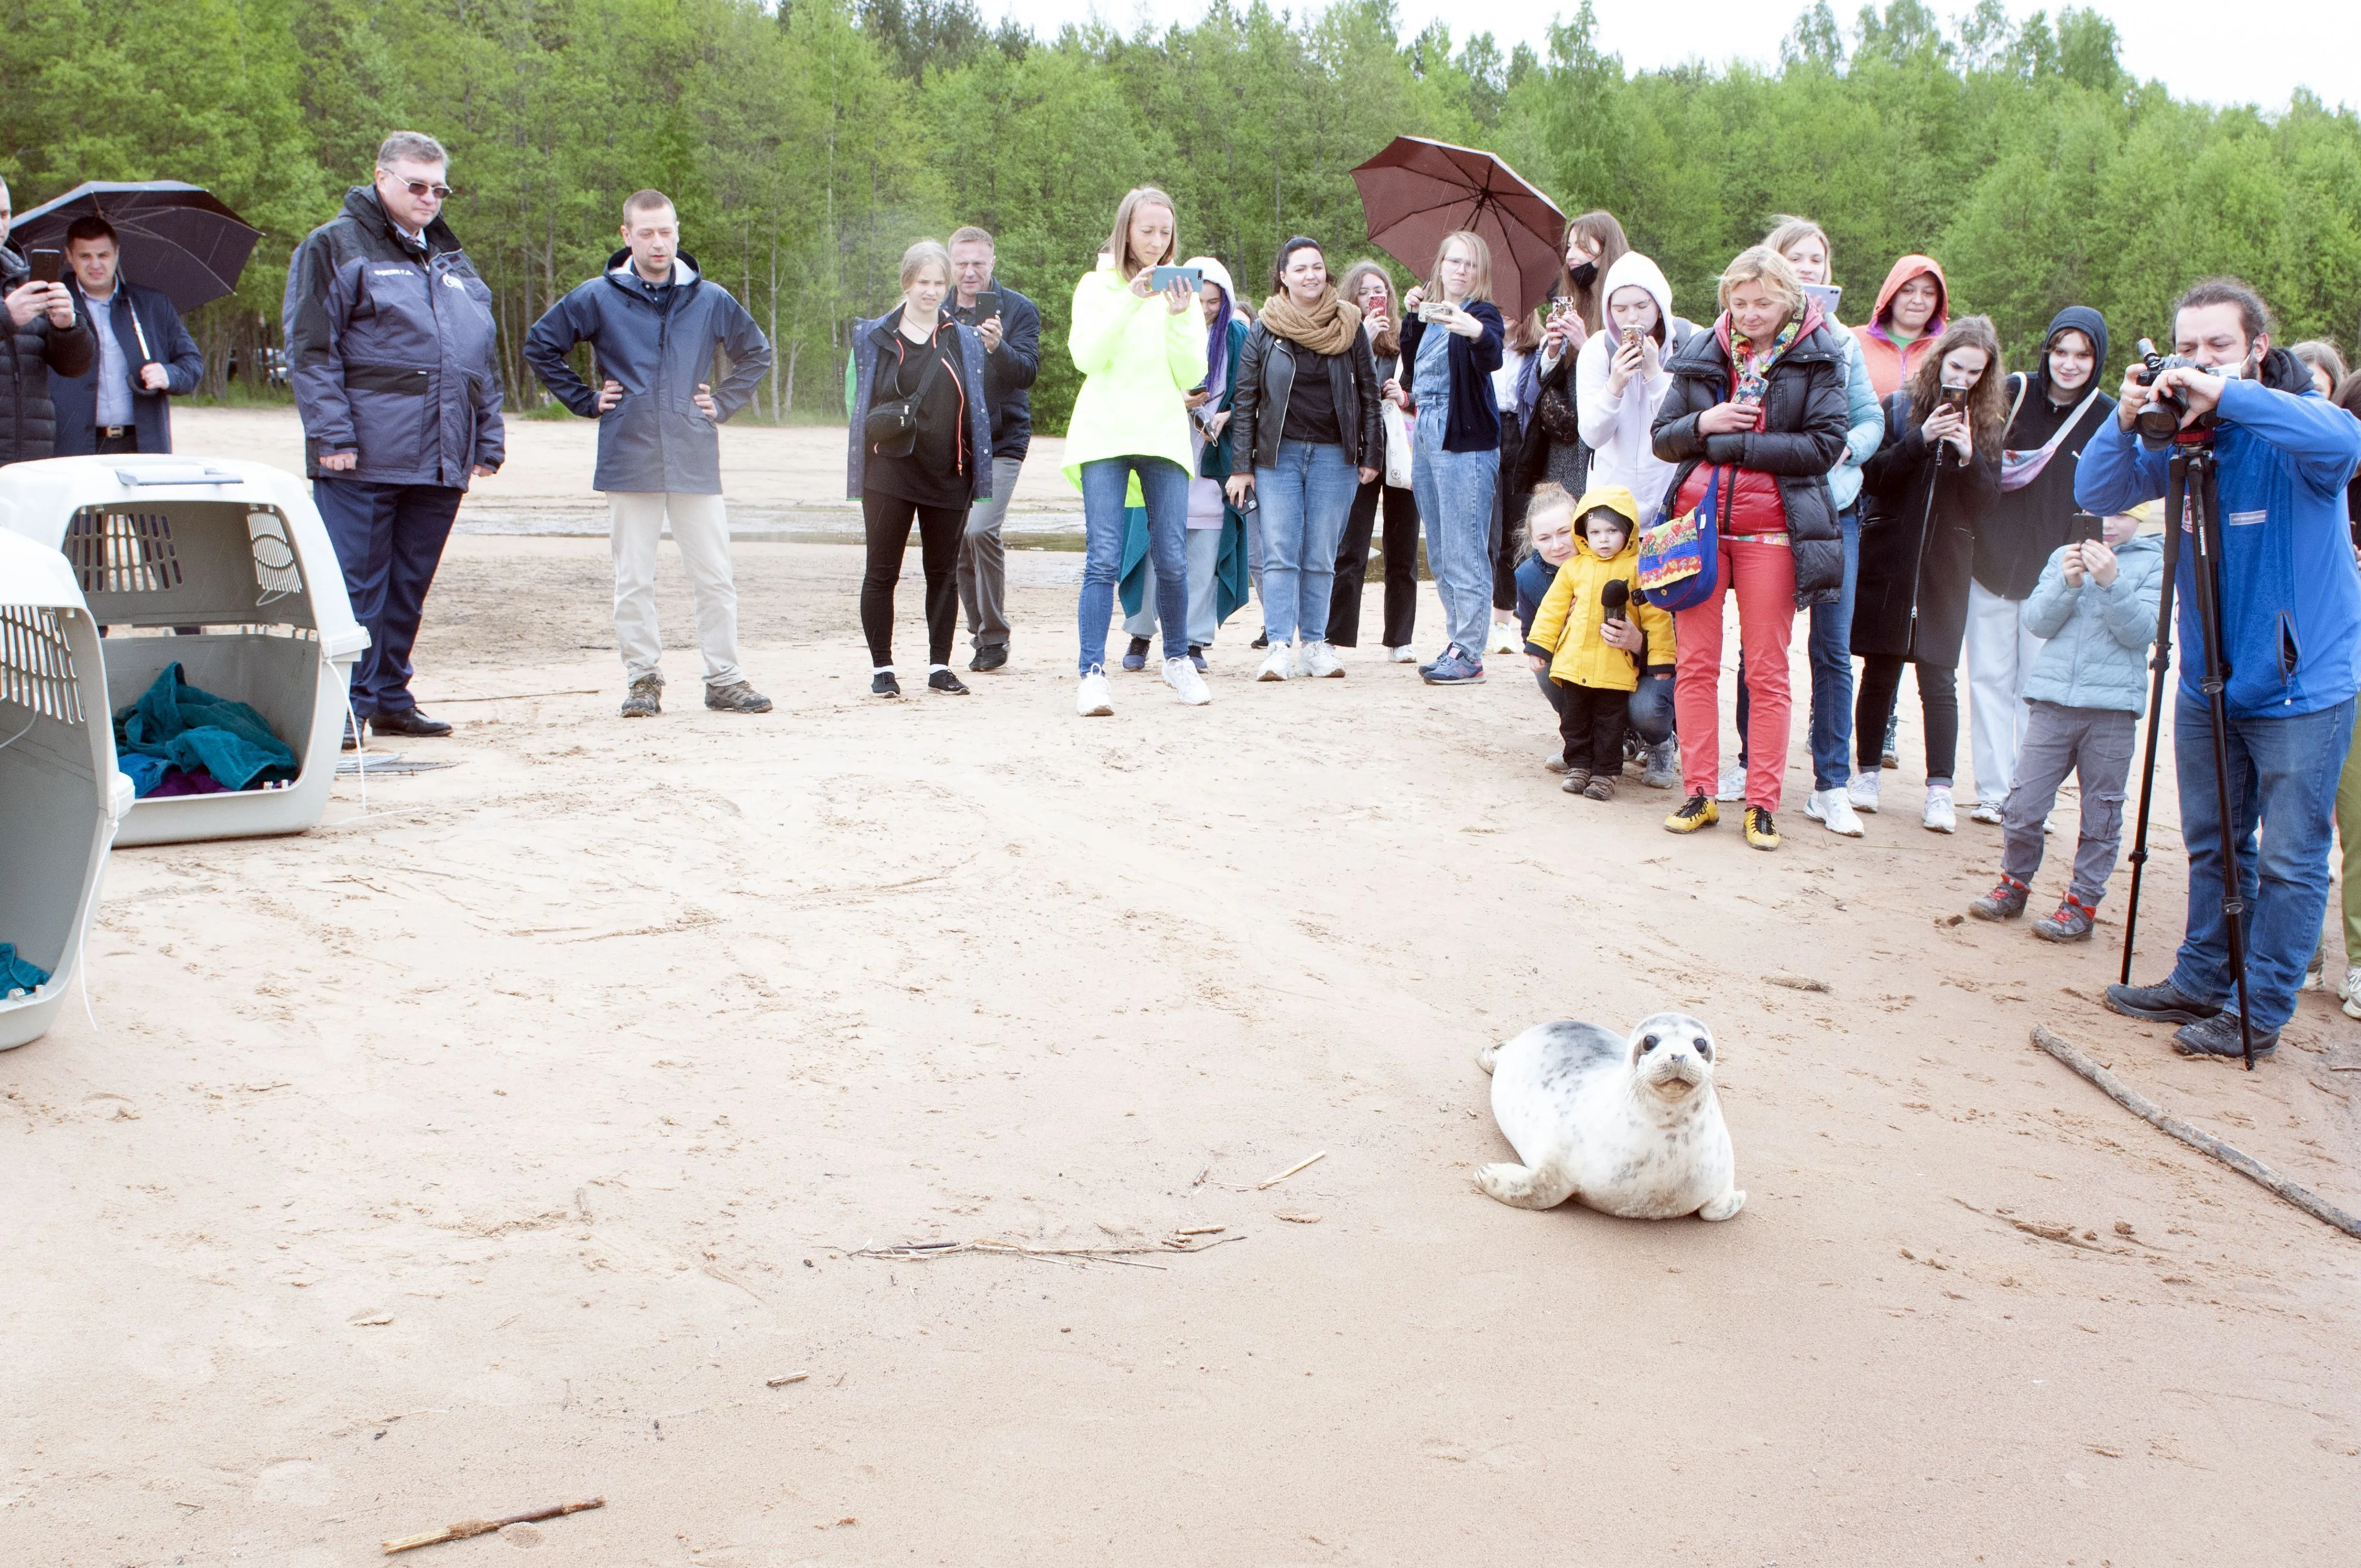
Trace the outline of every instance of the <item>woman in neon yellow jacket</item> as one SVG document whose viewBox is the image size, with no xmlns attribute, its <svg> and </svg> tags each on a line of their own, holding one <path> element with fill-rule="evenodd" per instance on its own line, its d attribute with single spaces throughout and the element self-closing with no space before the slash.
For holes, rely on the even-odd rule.
<svg viewBox="0 0 2361 1568">
<path fill-rule="evenodd" d="M 1185 537 L 1188 482 L 1195 466 L 1186 399 L 1206 378 L 1206 338 L 1195 287 L 1183 277 L 1156 290 L 1153 269 L 1171 265 L 1179 253 L 1172 198 L 1151 187 L 1127 192 L 1117 211 L 1104 265 L 1076 284 L 1068 348 L 1083 378 L 1067 433 L 1064 472 L 1083 496 L 1087 548 L 1078 609 L 1080 686 L 1077 711 L 1087 718 L 1113 712 L 1104 664 L 1126 528 L 1126 506 L 1135 488 L 1148 515 L 1150 557 L 1156 569 L 1165 678 L 1183 704 L 1202 705 L 1211 697 L 1187 651 Z"/>
</svg>

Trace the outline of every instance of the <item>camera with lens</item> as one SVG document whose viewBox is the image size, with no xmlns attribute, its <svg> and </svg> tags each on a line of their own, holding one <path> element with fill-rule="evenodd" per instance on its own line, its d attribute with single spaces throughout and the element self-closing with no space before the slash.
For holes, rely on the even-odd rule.
<svg viewBox="0 0 2361 1568">
<path fill-rule="evenodd" d="M 2189 411 L 2185 396 L 2176 388 L 2154 393 L 2135 417 L 2135 427 L 2141 439 L 2152 447 L 2167 444 L 2182 435 L 2182 422 Z M 2214 375 L 2219 372 L 2182 355 L 2160 353 L 2150 339 L 2141 338 L 2138 345 L 2144 367 L 2134 375 L 2140 385 L 2152 387 L 2163 371 L 2181 367 L 2197 368 Z M 2209 411 L 2190 428 L 2191 437 L 2196 439 L 2195 433 L 2213 429 L 2216 416 Z"/>
</svg>

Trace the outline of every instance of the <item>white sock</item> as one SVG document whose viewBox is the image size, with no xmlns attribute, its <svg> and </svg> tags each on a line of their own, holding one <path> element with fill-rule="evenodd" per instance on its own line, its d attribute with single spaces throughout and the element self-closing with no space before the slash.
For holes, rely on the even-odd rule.
<svg viewBox="0 0 2361 1568">
<path fill-rule="evenodd" d="M 894 666 L 889 664 L 873 667 L 873 674 L 883 674 L 891 675 L 895 673 Z"/>
<path fill-rule="evenodd" d="M 946 663 L 937 663 L 930 664 L 930 674 L 948 671 L 950 667 Z"/>
</svg>

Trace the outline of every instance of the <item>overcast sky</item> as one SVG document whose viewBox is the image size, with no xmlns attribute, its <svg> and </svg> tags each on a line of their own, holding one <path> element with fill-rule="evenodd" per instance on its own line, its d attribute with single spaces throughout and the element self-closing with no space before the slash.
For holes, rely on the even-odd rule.
<svg viewBox="0 0 2361 1568">
<path fill-rule="evenodd" d="M 2246 103 L 2282 108 L 2297 85 L 2307 86 L 2327 102 L 2361 104 L 2361 5 L 2352 0 L 2087 0 L 2090 6 L 2114 18 L 2123 38 L 2123 62 L 2136 77 L 2161 79 L 2177 96 L 2218 104 Z M 1595 0 L 1602 46 L 1636 71 L 1701 57 L 1716 64 L 1738 57 L 1773 66 L 1779 42 L 1808 0 Z M 1457 39 L 1489 29 L 1508 47 L 1521 40 L 1542 49 L 1553 12 L 1573 13 L 1579 0 L 1396 0 L 1405 38 L 1441 16 Z M 1128 31 L 1139 22 L 1192 21 L 1204 11 L 1204 0 L 977 0 L 987 18 L 1013 13 L 1039 35 L 1052 35 L 1062 23 L 1098 16 Z M 1965 14 L 1972 0 L 1930 0 L 1938 15 Z M 2059 5 L 2004 0 L 2014 16 Z M 1860 0 L 1831 0 L 1848 28 Z"/>
</svg>

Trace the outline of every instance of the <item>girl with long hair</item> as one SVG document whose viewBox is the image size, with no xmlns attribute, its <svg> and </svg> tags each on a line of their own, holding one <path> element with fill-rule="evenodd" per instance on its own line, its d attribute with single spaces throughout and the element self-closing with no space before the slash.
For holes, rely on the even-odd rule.
<svg viewBox="0 0 2361 1568">
<path fill-rule="evenodd" d="M 1419 515 L 1411 484 L 1393 482 L 1397 466 L 1358 487 L 1338 550 L 1328 623 L 1329 641 L 1337 648 L 1356 648 L 1363 591 L 1373 533 L 1382 510 L 1384 591 L 1382 642 L 1388 662 L 1411 663 L 1416 608 Z M 1399 333 L 1401 315 L 1389 273 L 1382 264 L 1368 258 L 1352 264 L 1345 273 L 1341 292 L 1358 308 L 1379 386 L 1398 380 L 1401 351 Z M 1388 399 L 1386 449 L 1400 441 L 1407 450 L 1408 432 L 1401 425 L 1399 405 Z"/>
<path fill-rule="evenodd" d="M 1483 662 L 1491 609 L 1493 569 L 1490 548 L 1501 429 L 1490 376 L 1501 365 L 1506 325 L 1492 301 L 1492 263 L 1488 247 L 1477 234 L 1459 230 L 1443 238 L 1432 279 L 1406 295 L 1400 374 L 1387 390 L 1400 393 L 1416 411 L 1412 477 L 1449 639 L 1438 659 L 1421 668 L 1422 677 L 1431 685 L 1479 684 L 1485 679 Z"/>
</svg>

